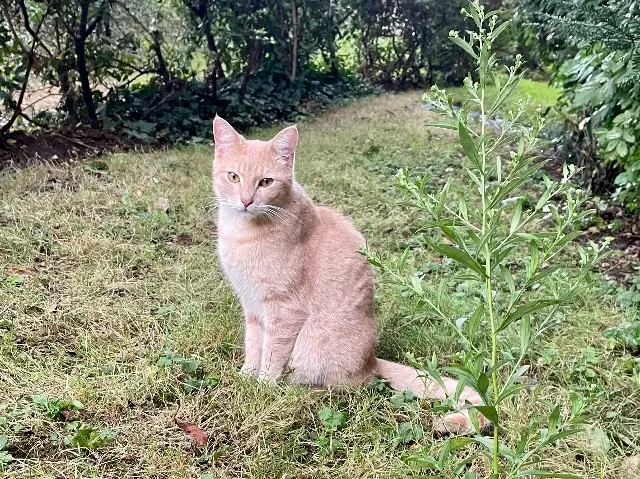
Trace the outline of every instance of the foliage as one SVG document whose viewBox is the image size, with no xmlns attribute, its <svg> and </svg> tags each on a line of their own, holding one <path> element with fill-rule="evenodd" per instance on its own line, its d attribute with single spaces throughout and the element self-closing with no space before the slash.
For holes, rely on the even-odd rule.
<svg viewBox="0 0 640 479">
<path fill-rule="evenodd" d="M 162 96 L 163 86 L 156 82 L 111 90 L 104 106 L 99 112 L 104 130 L 122 129 L 130 137 L 143 142 L 178 142 L 182 140 L 196 141 L 210 136 L 211 120 L 216 114 L 233 119 L 235 125 L 242 129 L 281 120 L 292 121 L 300 115 L 304 115 L 319 105 L 326 105 L 338 99 L 370 91 L 354 82 L 320 73 L 299 77 L 294 84 L 288 84 L 280 79 L 265 72 L 261 79 L 249 80 L 246 87 L 247 95 L 246 100 L 240 100 L 238 93 L 240 86 L 238 82 L 227 78 L 218 82 L 219 87 L 218 100 L 214 102 L 207 84 L 201 80 L 196 79 L 185 81 L 179 89 Z"/>
<path fill-rule="evenodd" d="M 65 420 L 65 413 L 80 410 L 84 407 L 81 402 L 76 400 L 67 400 L 55 397 L 49 397 L 42 394 L 32 396 L 32 402 L 50 418 L 56 420 Z"/>
<path fill-rule="evenodd" d="M 637 322 L 624 323 L 619 326 L 605 330 L 605 336 L 610 339 L 611 339 L 629 349 L 633 351 L 637 351 L 640 350 L 640 321 L 635 321 Z"/>
<path fill-rule="evenodd" d="M 347 416 L 344 412 L 338 411 L 328 407 L 325 407 L 320 410 L 318 414 L 322 427 L 322 431 L 317 435 L 316 440 L 317 444 L 322 448 L 326 450 L 329 454 L 333 454 L 334 451 L 343 447 L 343 443 L 334 437 L 335 433 L 346 425 L 347 420 Z"/>
<path fill-rule="evenodd" d="M 0 435 L 0 467 L 9 463 L 13 460 L 13 456 L 8 452 L 7 453 L 6 447 L 8 443 L 8 437 L 5 435 Z"/>
<path fill-rule="evenodd" d="M 640 44 L 637 33 L 640 29 L 640 7 L 636 2 L 629 0 L 604 1 L 600 0 L 529 0 L 528 4 L 532 21 L 542 36 L 559 38 L 563 42 L 556 50 L 567 52 L 564 56 L 555 81 L 564 89 L 568 112 L 574 118 L 571 122 L 576 136 L 580 136 L 584 130 L 593 132 L 594 148 L 586 153 L 598 155 L 597 161 L 610 166 L 607 171 L 616 186 L 615 197 L 633 211 L 640 211 L 640 150 L 636 145 L 640 135 L 640 51 Z"/>
<path fill-rule="evenodd" d="M 633 281 L 630 288 L 626 291 L 619 294 L 618 298 L 622 306 L 626 308 L 635 308 L 640 309 L 640 277 L 636 277 Z"/>
<path fill-rule="evenodd" d="M 88 425 L 80 424 L 75 431 L 72 436 L 65 438 L 65 443 L 78 448 L 91 450 L 95 450 L 115 440 L 117 433 L 110 429 L 106 429 Z"/>
<path fill-rule="evenodd" d="M 584 288 L 594 264 L 606 254 L 606 246 L 590 242 L 587 248 L 575 244 L 580 257 L 580 272 L 567 282 L 557 258 L 581 233 L 574 228 L 592 212 L 582 208 L 587 196 L 571 182 L 576 168 L 565 166 L 561 181 L 553 181 L 540 171 L 545 162 L 534 156 L 543 122 L 536 116 L 530 129 L 521 124 L 528 102 L 519 101 L 516 108 L 505 109 L 521 78 L 519 55 L 504 79 L 492 45 L 508 23 L 498 25 L 495 13 L 487 13 L 476 0 L 462 13 L 474 22 L 477 30 L 463 38 L 453 31 L 450 39 L 476 61 L 478 82 L 465 78 L 466 100 L 458 110 L 446 92 L 433 86 L 431 104 L 449 119 L 428 124 L 457 131 L 466 162 L 463 169 L 478 195 L 450 197 L 451 179 L 439 193 L 432 193 L 429 177 L 414 178 L 404 169 L 397 174 L 398 186 L 405 193 L 406 204 L 425 215 L 421 230 L 435 232 L 423 238 L 424 244 L 447 258 L 461 270 L 457 278 L 479 292 L 465 317 L 455 321 L 446 313 L 450 300 L 445 282 L 432 291 L 418 275 L 407 276 L 409 248 L 395 261 L 369 251 L 369 259 L 395 282 L 409 290 L 411 300 L 454 329 L 464 347 L 459 363 L 443 369 L 480 394 L 484 402 L 483 406 L 466 405 L 477 433 L 475 437 L 450 439 L 438 459 L 428 456 L 421 458 L 426 466 L 444 474 L 445 468 L 456 477 L 477 477 L 473 472 L 465 472 L 466 460 L 449 466 L 449 452 L 474 444 L 478 444 L 492 463 L 492 478 L 553 475 L 541 469 L 542 451 L 566 437 L 580 433 L 586 407 L 585 400 L 574 394 L 570 413 L 562 416 L 560 405 L 550 406 L 546 418 L 532 418 L 514 450 L 503 440 L 503 410 L 507 404 L 515 402 L 525 385 L 520 381 L 528 370 L 532 344 L 560 321 L 560 311 Z M 545 186 L 537 201 L 525 203 L 522 191 L 527 182 L 541 177 Z M 484 437 L 478 425 L 477 413 L 481 413 L 493 422 L 493 438 Z M 426 364 L 426 373 L 444 388 L 435 357 Z M 502 127 L 494 134 L 487 125 L 487 120 L 495 116 L 502 117 Z M 462 388 L 447 402 L 456 409 Z M 486 94 L 489 84 L 494 84 L 496 95 L 490 100 Z M 576 477 L 570 473 L 551 477 Z"/>
<path fill-rule="evenodd" d="M 181 384 L 184 391 L 188 393 L 202 389 L 208 389 L 217 386 L 220 380 L 219 376 L 211 374 L 206 374 L 198 359 L 191 357 L 187 358 L 169 351 L 165 351 L 156 363 L 159 368 L 165 369 L 175 365 L 179 366 L 184 376 L 181 380 Z"/>
<path fill-rule="evenodd" d="M 0 0 L 4 12 L 0 19 L 0 63 L 4 71 L 0 85 L 0 100 L 7 119 L 1 126 L 0 137 L 18 122 L 45 125 L 89 123 L 92 127 L 121 132 L 138 141 L 176 142 L 207 137 L 210 120 L 217 112 L 231 119 L 236 126 L 249 127 L 275 121 L 290 120 L 334 99 L 359 93 L 362 82 L 401 88 L 433 82 L 461 83 L 460 71 L 467 71 L 468 59 L 444 40 L 449 29 L 464 30 L 466 21 L 453 14 L 462 3 L 430 0 L 331 0 L 255 0 L 244 2 L 229 0 L 142 0 L 134 8 L 124 0 L 73 0 L 65 3 L 55 0 Z M 20 92 L 30 84 L 51 86 L 61 94 L 58 110 L 31 113 Z M 501 0 L 491 0 L 492 9 L 501 7 Z"/>
</svg>

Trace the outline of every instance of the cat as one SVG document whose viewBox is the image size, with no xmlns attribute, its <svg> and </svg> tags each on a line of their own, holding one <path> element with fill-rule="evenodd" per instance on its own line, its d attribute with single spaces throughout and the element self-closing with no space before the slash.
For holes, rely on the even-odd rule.
<svg viewBox="0 0 640 479">
<path fill-rule="evenodd" d="M 298 135 L 297 126 L 286 127 L 269 141 L 247 140 L 222 118 L 217 115 L 213 123 L 215 154 L 213 169 L 214 196 L 218 206 L 218 250 L 223 270 L 243 306 L 245 331 L 245 355 L 241 373 L 274 382 L 288 370 L 290 379 L 295 383 L 320 387 L 363 385 L 375 378 L 383 378 L 396 390 L 411 390 L 416 396 L 442 399 L 455 393 L 457 381 L 444 377 L 447 393 L 435 382 L 425 379 L 421 372 L 411 367 L 375 357 L 376 335 L 373 310 L 374 277 L 372 268 L 358 249 L 366 242 L 355 227 L 335 210 L 314 204 L 294 178 L 294 161 Z M 473 433 L 468 409 L 462 408 L 445 416 L 435 425 L 438 432 Z M 460 403 L 482 404 L 480 396 L 473 389 L 465 388 L 460 395 Z M 480 426 L 486 426 L 489 422 L 479 413 Z"/>
</svg>

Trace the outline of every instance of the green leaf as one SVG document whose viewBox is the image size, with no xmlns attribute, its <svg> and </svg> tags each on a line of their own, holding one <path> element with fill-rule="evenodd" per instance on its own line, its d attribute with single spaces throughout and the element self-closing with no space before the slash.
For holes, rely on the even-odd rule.
<svg viewBox="0 0 640 479">
<path fill-rule="evenodd" d="M 477 410 L 493 423 L 495 428 L 499 421 L 499 417 L 495 406 L 489 406 L 486 405 L 482 406 L 473 406 Z"/>
<path fill-rule="evenodd" d="M 505 28 L 511 24 L 511 20 L 506 20 L 491 32 L 491 36 L 492 40 L 494 40 L 503 32 Z"/>
<path fill-rule="evenodd" d="M 450 450 L 453 451 L 464 447 L 470 444 L 475 442 L 473 438 L 467 437 L 455 437 L 457 438 L 453 438 L 449 439 L 450 446 Z"/>
<path fill-rule="evenodd" d="M 475 337 L 478 326 L 484 312 L 484 302 L 480 302 L 473 313 L 468 322 L 468 335 L 471 340 Z"/>
<path fill-rule="evenodd" d="M 527 350 L 530 343 L 531 337 L 531 322 L 528 317 L 524 317 L 520 323 L 520 339 L 521 345 L 520 343 L 521 355 Z"/>
<path fill-rule="evenodd" d="M 517 229 L 520 223 L 521 218 L 523 201 L 521 200 L 516 203 L 516 205 L 514 211 L 511 218 L 510 230 L 509 234 L 513 234 Z"/>
<path fill-rule="evenodd" d="M 453 130 L 457 130 L 457 124 L 451 121 L 431 121 L 425 123 L 425 126 L 439 128 L 443 128 Z"/>
<path fill-rule="evenodd" d="M 440 467 L 440 470 L 444 469 L 446 462 L 448 459 L 450 455 L 451 449 L 451 445 L 450 441 L 446 441 L 441 451 L 438 459 L 438 463 Z"/>
<path fill-rule="evenodd" d="M 509 306 L 510 308 L 515 300 L 516 294 L 515 283 L 512 275 L 509 269 L 505 265 L 500 265 L 500 270 L 502 278 L 508 286 L 510 293 L 510 301 Z"/>
<path fill-rule="evenodd" d="M 10 454 L 6 452 L 2 451 L 0 451 L 0 465 L 4 465 L 8 464 L 14 460 L 13 456 Z"/>
<path fill-rule="evenodd" d="M 493 447 L 494 445 L 492 437 L 476 436 L 472 439 L 478 444 L 486 448 L 489 452 L 493 452 Z M 501 443 L 498 449 L 500 455 L 506 458 L 511 461 L 514 461 L 516 458 L 514 452 L 508 447 Z"/>
<path fill-rule="evenodd" d="M 528 271 L 527 273 L 528 279 L 534 274 L 537 269 L 539 260 L 539 251 L 538 246 L 536 241 L 530 241 L 530 261 Z"/>
<path fill-rule="evenodd" d="M 82 425 L 75 433 L 69 443 L 75 447 L 93 450 L 97 449 L 111 442 L 115 439 L 117 434 L 115 431 L 108 429 L 98 429 L 92 426 Z"/>
<path fill-rule="evenodd" d="M 398 263 L 398 267 L 400 271 L 402 271 L 405 265 L 409 255 L 410 249 L 408 246 L 404 251 Z"/>
<path fill-rule="evenodd" d="M 518 85 L 522 75 L 522 73 L 509 78 L 503 88 L 494 102 L 491 108 L 487 114 L 487 117 L 491 117 L 505 102 L 505 101 L 511 97 L 514 91 Z"/>
<path fill-rule="evenodd" d="M 507 317 L 502 323 L 497 330 L 496 333 L 503 330 L 515 321 L 527 314 L 531 314 L 553 305 L 564 303 L 566 301 L 553 299 L 555 300 L 536 300 L 525 303 L 520 306 Z"/>
<path fill-rule="evenodd" d="M 200 364 L 198 360 L 194 358 L 185 358 L 180 361 L 179 362 L 184 373 L 190 375 L 196 372 Z"/>
<path fill-rule="evenodd" d="M 454 36 L 449 36 L 450 40 L 454 42 L 457 45 L 464 50 L 475 59 L 478 60 L 478 56 L 474 51 L 472 47 L 466 41 L 461 38 Z"/>
<path fill-rule="evenodd" d="M 342 427 L 346 424 L 346 414 L 342 412 L 332 410 L 331 408 L 325 407 L 319 411 L 319 417 L 323 426 L 327 429 L 331 431 L 336 431 Z"/>
<path fill-rule="evenodd" d="M 467 206 L 465 200 L 463 196 L 461 196 L 459 200 L 459 211 L 461 216 L 467 221 L 468 221 L 468 217 Z"/>
<path fill-rule="evenodd" d="M 157 366 L 161 368 L 165 368 L 171 366 L 173 363 L 173 359 L 170 357 L 165 356 L 161 356 L 158 360 L 156 364 Z"/>
<path fill-rule="evenodd" d="M 479 375 L 477 382 L 478 392 L 479 392 L 481 396 L 485 396 L 487 392 L 489 385 L 489 379 L 487 375 L 483 372 Z"/>
<path fill-rule="evenodd" d="M 551 436 L 545 439 L 543 442 L 544 445 L 555 443 L 561 439 L 575 435 L 583 431 L 582 429 L 566 429 Z"/>
<path fill-rule="evenodd" d="M 462 147 L 466 155 L 471 161 L 474 166 L 479 170 L 480 170 L 482 166 L 478 155 L 478 151 L 476 146 L 466 126 L 460 121 L 458 124 L 459 140 Z"/>
<path fill-rule="evenodd" d="M 550 414 L 549 419 L 548 427 L 549 431 L 555 431 L 558 425 L 560 414 L 560 410 L 559 405 L 557 405 Z"/>
<path fill-rule="evenodd" d="M 395 439 L 402 444 L 408 444 L 415 441 L 419 441 L 423 436 L 423 429 L 418 425 L 416 425 L 410 422 L 405 422 L 398 425 Z"/>
<path fill-rule="evenodd" d="M 8 436 L 4 435 L 0 435 L 0 450 L 3 450 L 6 446 L 8 442 Z"/>
<path fill-rule="evenodd" d="M 531 284 L 535 283 L 548 276 L 552 274 L 556 271 L 562 267 L 559 265 L 554 265 L 539 271 L 531 277 L 529 281 Z"/>
<path fill-rule="evenodd" d="M 421 280 L 419 277 L 414 275 L 412 278 L 412 286 L 414 290 L 417 294 L 421 295 L 425 292 L 424 291 L 422 287 Z"/>
<path fill-rule="evenodd" d="M 433 245 L 435 250 L 451 259 L 471 269 L 487 279 L 487 275 L 483 269 L 470 255 L 458 248 L 442 243 L 444 244 Z"/>
</svg>

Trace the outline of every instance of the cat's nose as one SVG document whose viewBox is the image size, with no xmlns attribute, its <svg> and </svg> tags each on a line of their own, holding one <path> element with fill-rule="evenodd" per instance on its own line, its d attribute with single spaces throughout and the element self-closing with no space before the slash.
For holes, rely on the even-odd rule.
<svg viewBox="0 0 640 479">
<path fill-rule="evenodd" d="M 253 202 L 253 199 L 241 199 L 242 203 L 245 207 L 245 209 L 249 207 Z"/>
</svg>

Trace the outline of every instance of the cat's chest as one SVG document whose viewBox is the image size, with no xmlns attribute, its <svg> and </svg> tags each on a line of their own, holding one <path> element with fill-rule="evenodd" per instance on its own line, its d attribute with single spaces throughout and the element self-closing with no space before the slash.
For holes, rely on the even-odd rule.
<svg viewBox="0 0 640 479">
<path fill-rule="evenodd" d="M 276 291 L 287 287 L 289 273 L 278 260 L 278 255 L 287 254 L 282 251 L 278 251 L 276 246 L 267 241 L 241 242 L 219 238 L 219 253 L 223 268 L 236 293 L 240 298 L 244 306 L 253 309 L 261 309 L 262 303 Z"/>
</svg>

